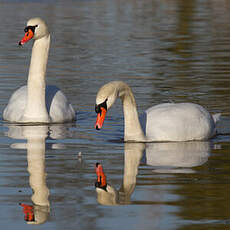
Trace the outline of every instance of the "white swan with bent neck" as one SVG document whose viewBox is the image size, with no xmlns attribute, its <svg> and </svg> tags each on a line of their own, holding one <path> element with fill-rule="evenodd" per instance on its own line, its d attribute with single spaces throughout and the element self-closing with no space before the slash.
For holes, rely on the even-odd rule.
<svg viewBox="0 0 230 230">
<path fill-rule="evenodd" d="M 97 115 L 97 120 L 95 126 L 96 129 L 100 129 L 103 124 L 107 110 L 113 105 L 117 97 L 121 98 L 123 104 L 124 118 L 124 140 L 127 141 L 146 142 L 151 141 L 181 141 L 202 140 L 206 140 L 212 137 L 216 134 L 216 123 L 220 117 L 219 113 L 213 116 L 205 109 L 199 105 L 191 103 L 165 103 L 154 106 L 145 111 L 140 123 L 138 116 L 136 104 L 131 88 L 125 83 L 121 81 L 112 81 L 101 87 L 97 94 L 95 108 Z"/>
<path fill-rule="evenodd" d="M 34 42 L 32 52 L 27 85 L 23 86 L 14 92 L 10 99 L 8 104 L 3 113 L 3 119 L 10 122 L 25 123 L 61 123 L 75 120 L 75 114 L 74 109 L 60 89 L 55 86 L 46 86 L 45 78 L 50 42 L 50 35 L 46 24 L 41 18 L 32 18 L 27 23 L 25 30 L 25 35 L 18 45 L 22 45 L 33 38 Z"/>
</svg>

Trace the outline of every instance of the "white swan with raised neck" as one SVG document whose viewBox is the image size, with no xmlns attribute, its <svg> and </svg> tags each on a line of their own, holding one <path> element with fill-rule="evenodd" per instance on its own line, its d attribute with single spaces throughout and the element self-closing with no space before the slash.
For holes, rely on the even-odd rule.
<svg viewBox="0 0 230 230">
<path fill-rule="evenodd" d="M 208 111 L 198 104 L 188 103 L 165 103 L 154 106 L 145 111 L 141 118 L 141 123 L 140 123 L 137 111 L 136 103 L 131 88 L 125 83 L 121 81 L 112 81 L 101 87 L 97 94 L 95 110 L 97 114 L 97 120 L 95 126 L 96 129 L 101 129 L 104 121 L 106 112 L 114 103 L 117 97 L 121 98 L 123 104 L 124 120 L 124 141 L 146 142 L 157 141 L 181 141 L 202 140 L 206 140 L 212 137 L 216 134 L 216 123 L 219 119 L 219 115 L 212 116 Z"/>
<path fill-rule="evenodd" d="M 50 35 L 46 23 L 40 18 L 32 18 L 27 23 L 25 30 L 25 35 L 18 45 L 22 45 L 31 39 L 34 39 L 27 85 L 20 88 L 14 92 L 10 99 L 8 104 L 3 113 L 3 119 L 10 122 L 23 123 L 58 123 L 69 122 L 75 120 L 75 114 L 74 109 L 60 89 L 55 86 L 46 86 L 45 76 L 46 74 L 46 69 L 50 44 Z"/>
</svg>

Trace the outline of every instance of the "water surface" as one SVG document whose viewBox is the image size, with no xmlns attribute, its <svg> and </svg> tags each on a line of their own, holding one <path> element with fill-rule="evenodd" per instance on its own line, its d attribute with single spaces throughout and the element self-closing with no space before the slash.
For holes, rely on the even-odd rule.
<svg viewBox="0 0 230 230">
<path fill-rule="evenodd" d="M 4 229 L 29 229 L 33 228 L 24 219 L 26 215 L 19 203 L 33 206 L 34 218 L 40 229 L 165 229 L 207 230 L 214 229 L 229 229 L 230 221 L 229 209 L 230 203 L 229 195 L 230 189 L 230 109 L 229 105 L 230 91 L 230 38 L 230 5 L 228 1 L 194 1 L 122 0 L 114 1 L 110 0 L 22 1 L 0 1 L 0 107 L 1 115 L 13 91 L 26 83 L 32 42 L 19 49 L 17 45 L 22 36 L 26 22 L 30 17 L 39 16 L 45 19 L 49 27 L 52 40 L 47 71 L 47 83 L 59 86 L 67 96 L 77 112 L 77 122 L 73 124 L 34 127 L 9 125 L 2 120 L 0 124 L 0 222 Z M 103 129 L 99 132 L 93 128 L 96 117 L 94 110 L 95 97 L 98 89 L 105 83 L 112 80 L 123 80 L 132 87 L 140 113 L 151 106 L 163 102 L 193 102 L 201 104 L 212 113 L 222 112 L 223 116 L 218 126 L 219 136 L 207 142 L 169 143 L 148 144 L 144 147 L 140 144 L 124 144 L 122 140 L 123 136 L 123 115 L 120 101 L 110 110 Z M 118 192 L 113 202 L 101 204 L 94 187 L 96 178 L 94 164 L 98 161 L 102 163 L 109 183 Z"/>
</svg>

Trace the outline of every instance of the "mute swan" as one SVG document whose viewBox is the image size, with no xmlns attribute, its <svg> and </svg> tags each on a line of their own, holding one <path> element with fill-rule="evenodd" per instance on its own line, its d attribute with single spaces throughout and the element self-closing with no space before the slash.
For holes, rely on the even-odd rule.
<svg viewBox="0 0 230 230">
<path fill-rule="evenodd" d="M 3 113 L 3 119 L 10 122 L 25 123 L 61 123 L 75 120 L 75 114 L 74 109 L 60 89 L 55 86 L 46 86 L 45 78 L 50 42 L 50 35 L 46 24 L 41 18 L 32 18 L 27 23 L 27 25 L 24 30 L 25 31 L 25 35 L 19 43 L 20 46 L 27 42 L 33 38 L 34 42 L 32 52 L 27 85 L 23 86 L 14 92 L 10 99 L 8 104 Z"/>
<path fill-rule="evenodd" d="M 201 106 L 193 103 L 165 103 L 154 106 L 145 111 L 144 115 L 141 118 L 141 124 L 140 124 L 137 111 L 136 104 L 131 88 L 125 83 L 121 81 L 112 81 L 101 87 L 97 94 L 96 101 L 95 110 L 97 114 L 97 118 L 95 126 L 96 129 L 101 129 L 104 121 L 107 110 L 113 105 L 117 97 L 121 98 L 123 104 L 124 118 L 124 140 L 127 141 L 146 142 L 155 141 L 179 141 L 202 140 L 206 140 L 212 137 L 216 134 L 216 123 L 220 116 L 219 113 L 213 116 L 209 114 L 209 112 Z"/>
</svg>

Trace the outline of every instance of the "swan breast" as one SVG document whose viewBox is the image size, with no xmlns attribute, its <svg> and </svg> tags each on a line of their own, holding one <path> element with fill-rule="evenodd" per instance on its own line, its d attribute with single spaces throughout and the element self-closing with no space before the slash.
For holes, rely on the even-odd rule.
<svg viewBox="0 0 230 230">
<path fill-rule="evenodd" d="M 75 120 L 75 112 L 72 106 L 68 101 L 66 97 L 63 93 L 58 87 L 50 85 L 49 84 L 46 88 L 45 97 L 46 97 L 45 102 L 46 100 L 46 108 L 51 120 L 51 122 L 57 123 L 71 121 Z M 3 119 L 7 121 L 14 122 L 22 122 L 21 120 L 24 114 L 26 108 L 27 102 L 27 85 L 25 85 L 16 90 L 12 95 L 10 99 L 8 104 L 4 110 L 3 115 Z"/>
</svg>

